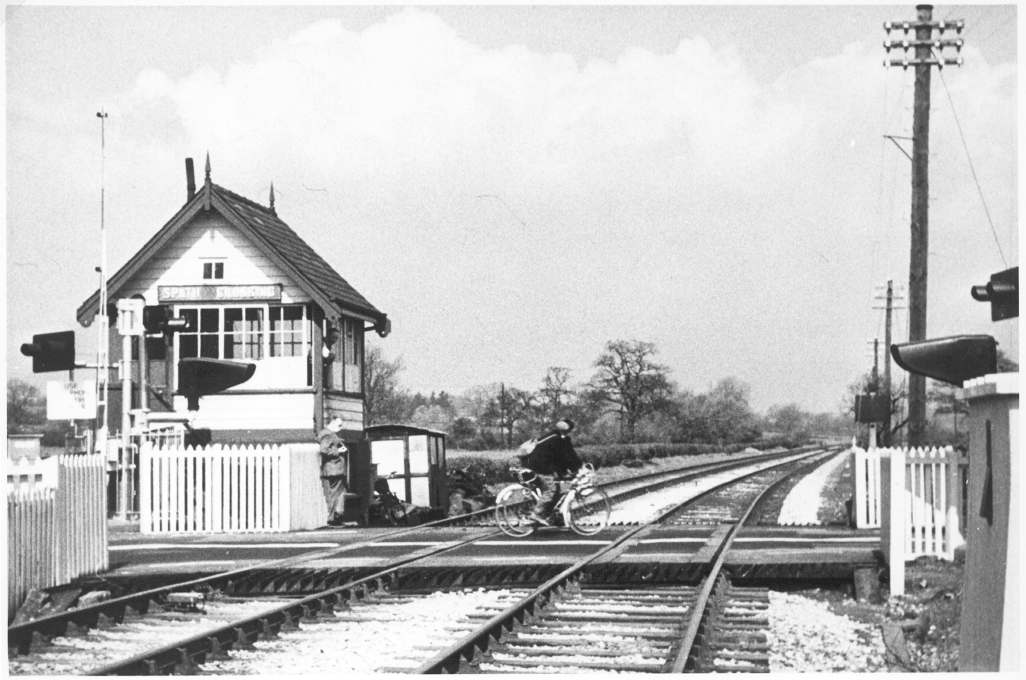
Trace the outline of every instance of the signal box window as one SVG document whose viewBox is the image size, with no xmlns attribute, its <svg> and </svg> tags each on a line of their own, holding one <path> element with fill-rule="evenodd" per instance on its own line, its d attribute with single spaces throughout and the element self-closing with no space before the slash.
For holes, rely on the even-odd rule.
<svg viewBox="0 0 1026 680">
<path fill-rule="evenodd" d="M 224 275 L 224 263 L 219 261 L 217 262 L 209 261 L 203 263 L 203 280 L 219 279 L 223 279 Z"/>
<path fill-rule="evenodd" d="M 179 358 L 248 359 L 259 359 L 263 357 L 264 309 L 260 307 L 200 307 L 196 308 L 180 308 L 177 314 L 187 320 L 189 330 L 179 332 L 176 337 Z"/>
<path fill-rule="evenodd" d="M 289 305 L 287 306 L 273 306 L 269 307 L 270 325 L 270 356 L 288 357 L 293 356 L 305 356 L 307 340 L 305 334 L 307 326 L 305 316 L 305 305 Z"/>
<path fill-rule="evenodd" d="M 224 324 L 223 329 L 223 359 L 259 359 L 263 357 L 262 346 L 262 324 L 263 310 L 258 308 L 243 308 L 234 307 L 223 309 Z"/>
<path fill-rule="evenodd" d="M 364 359 L 364 344 L 363 321 L 354 319 L 343 319 L 343 335 L 342 339 L 344 371 L 344 391 L 351 393 L 362 393 L 362 374 Z"/>
</svg>

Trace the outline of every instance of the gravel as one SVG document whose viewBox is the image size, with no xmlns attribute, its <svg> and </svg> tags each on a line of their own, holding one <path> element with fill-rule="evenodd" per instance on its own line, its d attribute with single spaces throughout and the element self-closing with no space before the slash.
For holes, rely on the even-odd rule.
<svg viewBox="0 0 1026 680">
<path fill-rule="evenodd" d="M 686 481 L 672 487 L 653 491 L 638 497 L 619 502 L 613 509 L 610 518 L 610 523 L 629 523 L 649 521 L 660 513 L 728 480 L 735 478 L 741 474 L 761 470 L 783 462 L 783 458 L 775 461 L 766 461 L 746 466 L 742 468 L 715 473 L 695 480 Z M 801 457 L 797 454 L 793 458 Z"/>
<path fill-rule="evenodd" d="M 770 672 L 875 672 L 887 670 L 879 627 L 871 623 L 858 621 L 830 610 L 828 603 L 799 594 L 771 591 L 768 615 L 770 626 L 768 637 L 770 648 Z"/>
<path fill-rule="evenodd" d="M 342 611 L 311 624 L 302 623 L 297 630 L 285 631 L 275 638 L 256 642 L 251 649 L 228 650 L 228 658 L 211 660 L 202 667 L 202 674 L 235 675 L 282 675 L 297 676 L 309 673 L 328 674 L 338 677 L 355 674 L 411 671 L 456 640 L 476 624 L 469 617 L 483 609 L 504 606 L 523 593 L 507 589 L 468 589 L 424 595 L 404 595 L 402 603 L 356 603 L 350 610 Z"/>
</svg>

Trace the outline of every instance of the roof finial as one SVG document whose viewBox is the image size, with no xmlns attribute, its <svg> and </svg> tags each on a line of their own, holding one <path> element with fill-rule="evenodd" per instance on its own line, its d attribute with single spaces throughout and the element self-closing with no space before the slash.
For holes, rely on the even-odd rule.
<svg viewBox="0 0 1026 680">
<path fill-rule="evenodd" d="M 272 213 L 276 215 L 275 204 L 275 196 L 274 191 L 273 180 L 270 185 L 269 200 L 269 208 Z"/>
<path fill-rule="evenodd" d="M 208 184 L 211 182 L 211 168 L 209 150 L 206 154 L 205 171 L 205 183 Z"/>
</svg>

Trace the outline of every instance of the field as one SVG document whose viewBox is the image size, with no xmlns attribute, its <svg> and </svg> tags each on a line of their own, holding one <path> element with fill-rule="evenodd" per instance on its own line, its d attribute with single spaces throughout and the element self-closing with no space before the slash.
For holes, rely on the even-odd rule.
<svg viewBox="0 0 1026 680">
<path fill-rule="evenodd" d="M 730 459 L 736 454 L 720 453 L 705 453 L 691 455 L 656 458 L 645 461 L 630 460 L 628 465 L 599 466 L 596 471 L 597 480 L 601 483 L 615 481 L 642 474 L 684 468 L 704 463 Z M 470 465 L 485 467 L 482 471 L 489 489 L 494 492 L 513 479 L 498 475 L 498 471 L 503 471 L 517 462 L 515 450 L 465 451 L 451 448 L 447 453 L 447 467 L 452 470 Z M 586 463 L 589 460 L 587 447 L 581 447 L 577 450 Z"/>
</svg>

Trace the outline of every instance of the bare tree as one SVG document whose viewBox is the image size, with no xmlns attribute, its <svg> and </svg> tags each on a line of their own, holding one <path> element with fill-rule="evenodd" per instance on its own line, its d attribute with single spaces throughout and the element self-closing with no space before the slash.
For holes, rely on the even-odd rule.
<svg viewBox="0 0 1026 680">
<path fill-rule="evenodd" d="M 571 374 L 570 369 L 563 367 L 549 367 L 541 388 L 539 392 L 539 405 L 542 419 L 555 420 L 562 416 L 562 411 L 569 404 L 573 391 L 568 387 Z"/>
<path fill-rule="evenodd" d="M 657 350 L 653 343 L 635 340 L 608 341 L 605 350 L 595 362 L 598 372 L 591 380 L 592 391 L 598 401 L 619 414 L 621 425 L 621 437 L 631 441 L 635 440 L 638 422 L 643 417 L 660 409 L 671 398 L 673 389 L 668 378 L 668 368 L 655 362 L 653 358 Z"/>
<path fill-rule="evenodd" d="M 514 431 L 517 424 L 525 420 L 529 419 L 535 408 L 535 398 L 532 393 L 513 387 L 507 388 L 501 386 L 499 392 L 490 403 L 486 413 L 486 421 L 497 423 L 504 436 L 506 446 L 512 449 Z"/>
<path fill-rule="evenodd" d="M 368 349 L 365 356 L 364 371 L 365 384 L 364 389 L 365 419 L 367 425 L 372 425 L 403 421 L 406 417 L 407 394 L 399 387 L 398 375 L 403 369 L 402 359 L 398 358 L 393 361 L 387 361 L 383 356 L 380 348 L 375 346 Z"/>
</svg>

